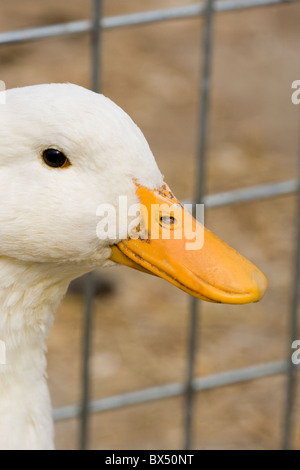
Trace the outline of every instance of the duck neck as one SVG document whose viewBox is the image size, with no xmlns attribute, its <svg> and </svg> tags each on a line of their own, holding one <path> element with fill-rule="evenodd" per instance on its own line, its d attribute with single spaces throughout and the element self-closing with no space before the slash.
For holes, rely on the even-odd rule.
<svg viewBox="0 0 300 470">
<path fill-rule="evenodd" d="M 53 314 L 67 289 L 69 282 L 74 276 L 64 268 L 43 264 L 24 263 L 7 258 L 0 257 L 0 336 L 2 356 L 0 363 L 0 448 L 25 449 L 46 449 L 53 448 L 53 429 L 50 400 L 46 379 L 46 344 L 49 328 L 53 320 Z"/>
</svg>

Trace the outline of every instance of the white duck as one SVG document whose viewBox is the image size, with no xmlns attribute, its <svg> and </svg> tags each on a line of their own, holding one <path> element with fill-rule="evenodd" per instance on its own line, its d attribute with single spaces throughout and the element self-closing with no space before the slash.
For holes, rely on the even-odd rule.
<svg viewBox="0 0 300 470">
<path fill-rule="evenodd" d="M 154 236 L 155 229 L 160 234 L 169 228 L 175 234 L 184 215 L 183 206 L 170 207 L 176 200 L 165 184 L 144 136 L 126 113 L 104 96 L 71 84 L 48 84 L 14 89 L 6 91 L 6 103 L 0 106 L 0 339 L 6 345 L 6 365 L 0 365 L 0 449 L 50 449 L 54 447 L 50 400 L 46 380 L 45 343 L 55 310 L 63 297 L 71 280 L 97 267 L 110 265 L 115 261 L 158 275 L 193 295 L 209 301 L 232 303 L 245 303 L 259 300 L 266 290 L 266 279 L 256 267 L 209 232 L 205 230 L 204 247 L 199 250 L 186 250 L 185 239 L 164 239 Z M 167 203 L 163 211 L 157 209 L 152 218 L 142 212 L 141 219 L 122 213 L 118 224 L 122 235 L 105 237 L 96 233 L 100 204 L 110 204 L 118 214 L 119 196 L 126 196 L 128 205 L 142 203 L 149 208 L 152 203 Z M 193 220 L 192 227 L 199 232 L 201 226 Z M 127 222 L 131 222 L 131 231 L 127 230 Z M 146 239 L 138 231 L 141 227 Z M 191 221 L 190 215 L 183 222 Z"/>
</svg>

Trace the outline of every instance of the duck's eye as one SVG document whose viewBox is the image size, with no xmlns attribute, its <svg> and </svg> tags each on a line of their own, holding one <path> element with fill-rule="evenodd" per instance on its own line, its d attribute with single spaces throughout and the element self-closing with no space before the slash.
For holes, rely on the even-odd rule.
<svg viewBox="0 0 300 470">
<path fill-rule="evenodd" d="M 53 168 L 64 168 L 70 165 L 70 162 L 63 152 L 59 150 L 53 148 L 49 148 L 44 151 L 42 155 L 43 161 L 49 166 Z"/>
</svg>

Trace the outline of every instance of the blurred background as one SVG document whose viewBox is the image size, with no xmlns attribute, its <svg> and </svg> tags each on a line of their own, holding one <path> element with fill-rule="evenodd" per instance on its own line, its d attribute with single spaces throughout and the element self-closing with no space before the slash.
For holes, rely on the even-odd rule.
<svg viewBox="0 0 300 470">
<path fill-rule="evenodd" d="M 297 174 L 297 155 L 299 151 L 299 108 L 291 103 L 291 82 L 300 78 L 299 61 L 299 45 L 300 3 L 214 14 L 211 106 L 209 116 L 206 194 L 295 178 Z M 198 17 L 103 31 L 101 51 L 101 91 L 124 109 L 144 132 L 165 179 L 180 200 L 190 199 L 195 195 L 197 132 L 204 18 Z M 269 288 L 264 299 L 257 304 L 236 306 L 201 303 L 201 315 L 197 331 L 196 376 L 203 376 L 250 365 L 286 359 L 289 347 L 288 335 L 295 251 L 296 219 L 296 195 L 289 195 L 266 200 L 205 210 L 205 225 L 256 264 L 268 278 Z M 94 302 L 93 339 L 91 361 L 91 398 L 95 399 L 174 382 L 184 382 L 186 378 L 190 297 L 164 281 L 120 266 L 97 272 L 99 292 Z M 286 377 L 282 374 L 197 393 L 195 401 L 193 447 L 197 449 L 276 449 L 282 446 Z M 181 396 L 91 415 L 88 448 L 95 449 L 181 449 L 183 444 L 184 400 Z M 89 88 L 91 84 L 91 35 L 89 33 L 0 46 L 1 78 L 8 88 L 48 82 L 72 82 Z M 79 403 L 81 396 L 82 331 L 84 304 L 81 285 L 75 284 L 59 308 L 48 342 L 48 371 L 53 407 Z M 0 0 L 0 32 L 91 18 L 92 2 L 81 0 L 68 1 Z M 135 0 L 104 0 L 103 17 L 152 9 L 192 4 L 192 0 L 154 0 L 146 2 Z M 78 418 L 56 421 L 56 445 L 58 449 L 74 449 L 78 447 Z M 299 399 L 294 408 L 293 447 L 300 448 Z"/>
</svg>

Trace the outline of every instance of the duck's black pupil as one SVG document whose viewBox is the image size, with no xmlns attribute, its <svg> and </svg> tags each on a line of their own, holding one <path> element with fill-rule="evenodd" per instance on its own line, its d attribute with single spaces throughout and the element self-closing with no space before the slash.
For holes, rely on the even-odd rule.
<svg viewBox="0 0 300 470">
<path fill-rule="evenodd" d="M 56 168 L 63 167 L 67 162 L 67 157 L 60 151 L 59 150 L 50 148 L 50 149 L 45 150 L 43 153 L 43 158 L 46 164 L 51 167 Z"/>
</svg>

